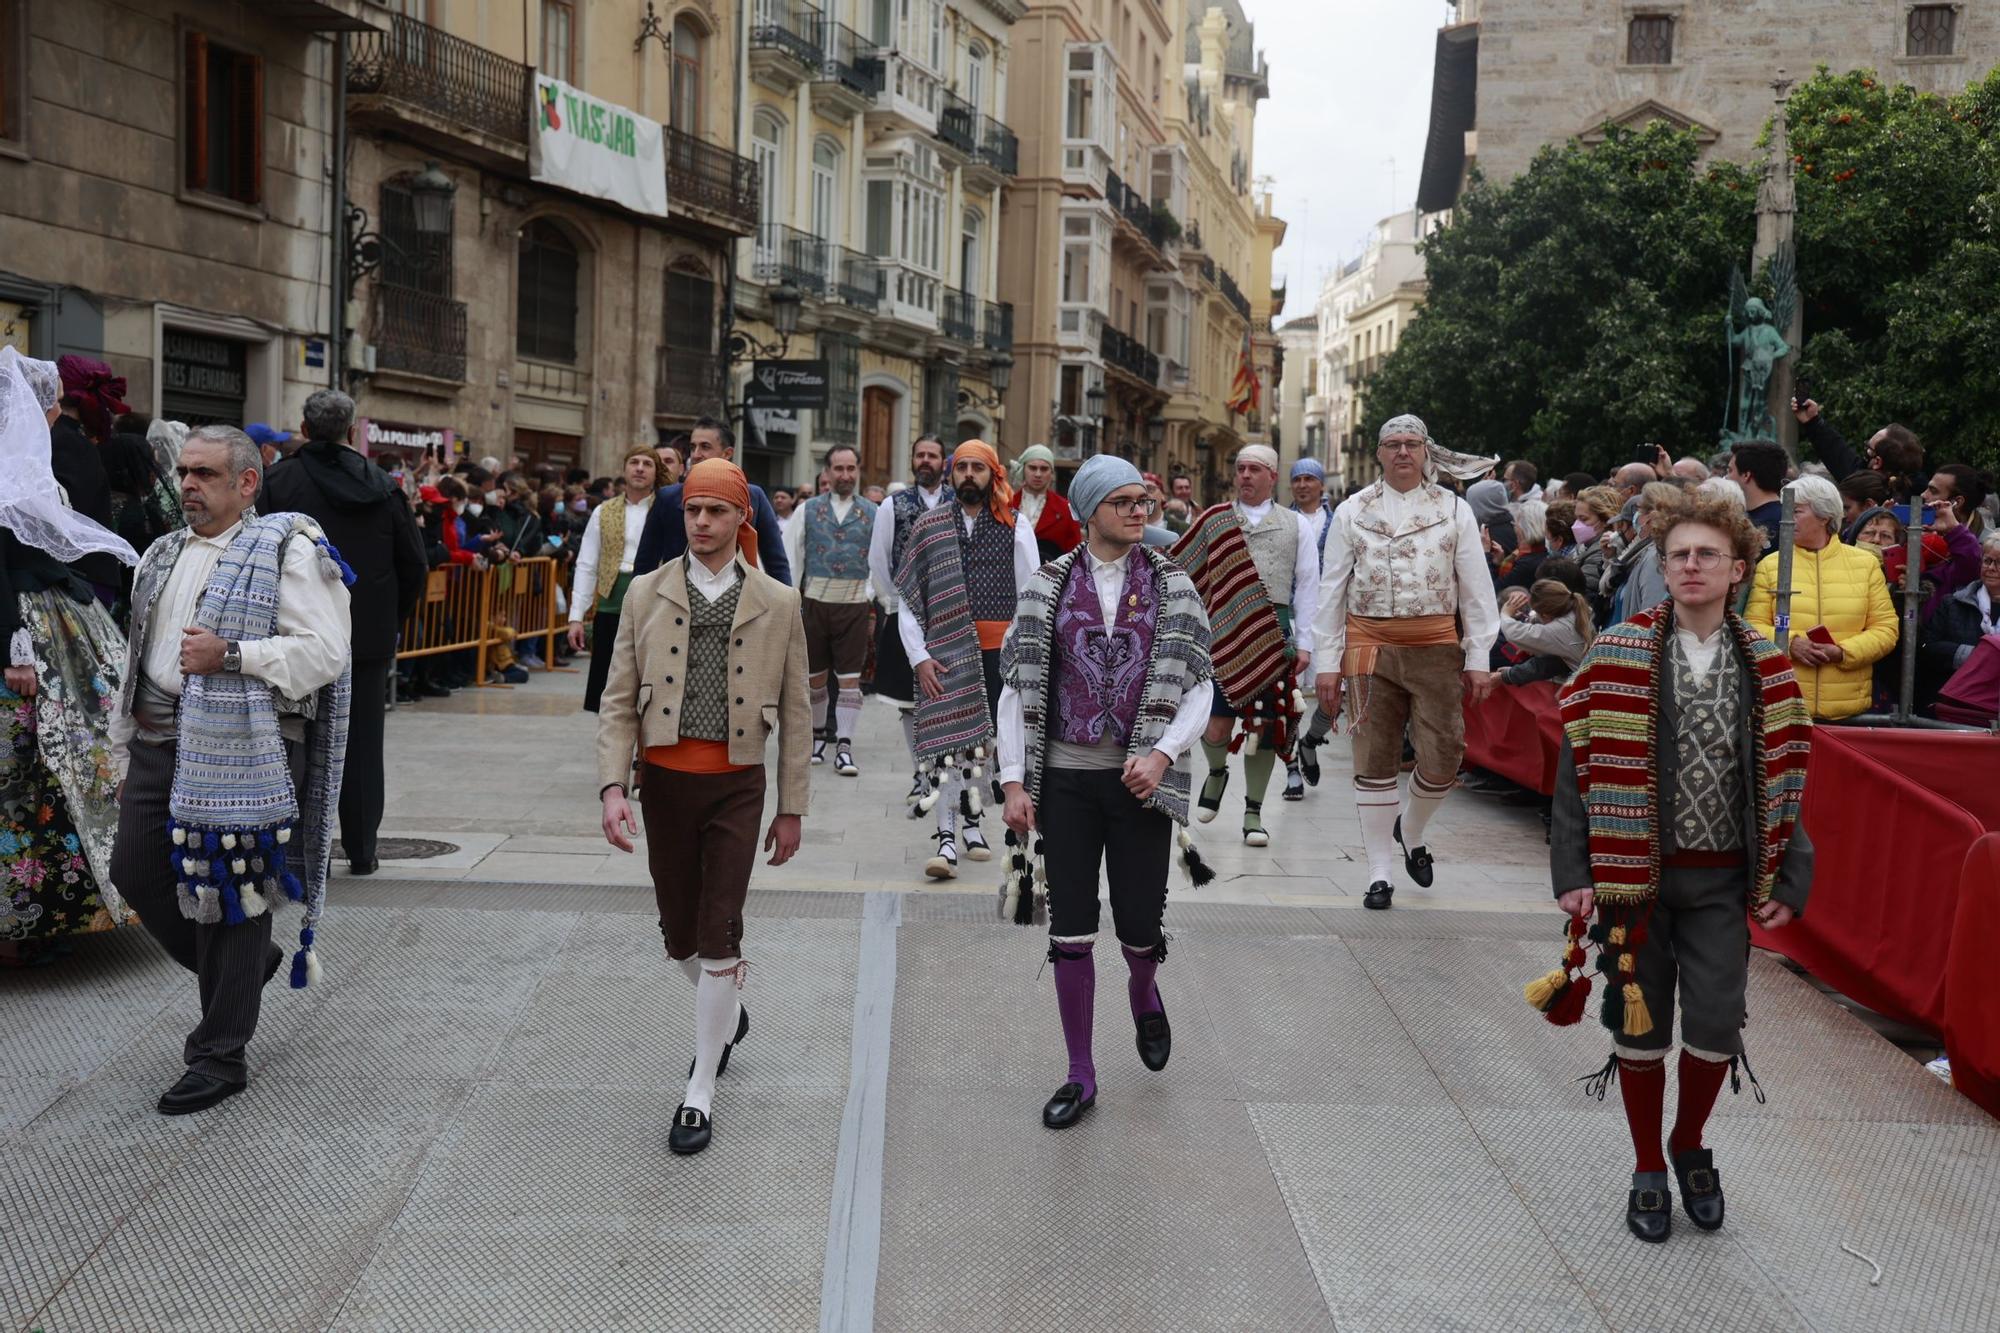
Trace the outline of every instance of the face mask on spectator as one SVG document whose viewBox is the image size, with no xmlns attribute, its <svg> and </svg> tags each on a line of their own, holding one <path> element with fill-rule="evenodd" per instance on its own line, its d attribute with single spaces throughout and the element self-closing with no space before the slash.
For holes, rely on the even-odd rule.
<svg viewBox="0 0 2000 1333">
<path fill-rule="evenodd" d="M 1595 538 L 1597 531 L 1595 526 L 1582 520 L 1575 520 L 1570 527 L 1576 541 L 1580 544 L 1587 544 Z"/>
<path fill-rule="evenodd" d="M 485 503 L 497 508 L 505 504 L 505 496 L 498 490 L 489 490 L 485 495 Z"/>
<path fill-rule="evenodd" d="M 467 502 L 462 499 L 456 499 L 452 501 L 452 506 L 454 513 L 463 513 L 467 508 Z"/>
<path fill-rule="evenodd" d="M 470 512 L 473 516 L 478 516 L 483 513 L 484 508 L 484 504 L 477 502 L 470 502 L 465 505 L 465 509 Z"/>
<path fill-rule="evenodd" d="M 580 514 L 584 514 L 589 512 L 589 505 L 587 499 L 580 497 L 573 502 L 571 507 L 573 512 Z"/>
</svg>

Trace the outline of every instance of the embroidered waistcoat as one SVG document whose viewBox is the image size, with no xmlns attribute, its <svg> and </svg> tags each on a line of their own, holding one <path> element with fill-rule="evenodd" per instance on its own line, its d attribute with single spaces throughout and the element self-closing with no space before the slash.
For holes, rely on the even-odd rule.
<svg viewBox="0 0 2000 1333">
<path fill-rule="evenodd" d="M 1425 483 L 1414 491 L 1400 526 L 1392 530 L 1381 498 L 1386 483 L 1376 482 L 1342 504 L 1350 515 L 1345 532 L 1354 564 L 1346 592 L 1346 608 L 1350 614 L 1376 618 L 1458 614 L 1456 496 L 1434 484 Z"/>
<path fill-rule="evenodd" d="M 869 578 L 868 557 L 876 506 L 865 498 L 856 496 L 844 522 L 835 519 L 831 496 L 823 494 L 808 501 L 805 508 L 803 540 L 803 572 L 800 585 L 802 595 L 809 595 L 809 581 L 859 581 Z"/>
<path fill-rule="evenodd" d="M 1730 643 L 1723 644 L 1707 677 L 1698 684 L 1676 634 L 1668 645 L 1675 712 L 1675 762 L 1672 839 L 1677 849 L 1723 851 L 1743 848 L 1745 792 L 1740 743 L 1743 724 L 1742 667 Z"/>
<path fill-rule="evenodd" d="M 975 621 L 1010 621 L 1014 619 L 1018 596 L 1015 580 L 1014 550 L 1015 534 L 1011 526 L 1003 526 L 994 519 L 989 508 L 978 510 L 971 535 L 966 533 L 961 510 L 954 514 L 956 532 L 960 545 L 961 564 L 965 575 L 971 618 Z"/>
<path fill-rule="evenodd" d="M 1143 559 L 1129 558 L 1111 627 L 1105 625 L 1089 560 L 1081 557 L 1073 562 L 1057 612 L 1053 635 L 1056 666 L 1053 704 L 1056 717 L 1055 739 L 1079 746 L 1097 746 L 1109 740 L 1128 745 L 1136 724 L 1151 656 L 1158 606 L 1151 568 Z"/>
<path fill-rule="evenodd" d="M 889 564 L 892 573 L 901 569 L 908 547 L 911 531 L 917 520 L 929 511 L 924 506 L 920 489 L 913 485 L 891 497 L 893 518 L 892 543 Z M 940 502 L 949 502 L 950 497 L 947 491 Z"/>
<path fill-rule="evenodd" d="M 1298 525 L 1303 518 L 1293 510 L 1274 504 L 1261 523 L 1253 528 L 1243 516 L 1242 507 L 1238 505 L 1238 515 L 1252 559 L 1271 602 L 1278 606 L 1289 606 L 1292 600 L 1297 560 Z"/>
<path fill-rule="evenodd" d="M 730 590 L 711 602 L 690 580 L 688 587 L 690 617 L 686 679 L 679 733 L 682 738 L 721 741 L 728 739 L 728 655 L 731 631 L 744 582 L 740 577 Z"/>
</svg>

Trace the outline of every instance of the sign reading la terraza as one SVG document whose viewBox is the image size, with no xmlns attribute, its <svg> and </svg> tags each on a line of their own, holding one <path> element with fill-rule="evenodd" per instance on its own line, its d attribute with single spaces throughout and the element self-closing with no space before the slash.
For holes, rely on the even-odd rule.
<svg viewBox="0 0 2000 1333">
<path fill-rule="evenodd" d="M 778 408 L 824 410 L 828 405 L 828 362 L 824 359 L 808 360 L 756 361 L 744 398 L 761 408 Z"/>
</svg>

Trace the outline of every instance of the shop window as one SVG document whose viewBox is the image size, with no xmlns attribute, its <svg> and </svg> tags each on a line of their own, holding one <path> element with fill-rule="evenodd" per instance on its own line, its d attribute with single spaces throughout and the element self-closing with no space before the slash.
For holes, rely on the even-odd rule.
<svg viewBox="0 0 2000 1333">
<path fill-rule="evenodd" d="M 253 206 L 262 202 L 263 61 L 260 57 L 217 44 L 200 32 L 188 32 L 185 38 L 184 105 L 185 183 L 188 188 Z"/>
<path fill-rule="evenodd" d="M 1906 54 L 1911 57 L 1927 57 L 1950 56 L 1955 53 L 1955 25 L 1957 6 L 1952 4 L 1917 4 L 1910 9 L 1907 21 L 1907 41 Z"/>
<path fill-rule="evenodd" d="M 1673 60 L 1674 17 L 1661 15 L 1640 15 L 1631 19 L 1629 24 L 1627 63 L 1633 65 L 1671 65 Z"/>
<path fill-rule="evenodd" d="M 544 218 L 530 223 L 521 233 L 518 266 L 517 322 L 517 353 L 522 357 L 567 364 L 577 361 L 578 285 L 581 265 L 577 248 L 560 227 Z"/>
<path fill-rule="evenodd" d="M 861 409 L 860 364 L 860 346 L 858 340 L 851 337 L 823 332 L 819 336 L 819 354 L 828 364 L 828 407 L 817 414 L 817 436 L 824 443 L 857 444 Z"/>
<path fill-rule="evenodd" d="M 575 84 L 574 40 L 575 34 L 575 10 L 570 0 L 542 0 L 542 15 L 540 68 L 543 73 L 566 83 Z"/>
</svg>

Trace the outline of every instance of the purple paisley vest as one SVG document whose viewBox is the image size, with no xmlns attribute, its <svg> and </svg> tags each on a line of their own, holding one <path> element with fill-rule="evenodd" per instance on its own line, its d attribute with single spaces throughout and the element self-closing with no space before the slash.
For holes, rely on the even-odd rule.
<svg viewBox="0 0 2000 1333">
<path fill-rule="evenodd" d="M 1116 606 L 1115 623 L 1107 633 L 1086 555 L 1075 560 L 1056 614 L 1053 637 L 1057 661 L 1053 694 L 1056 717 L 1054 739 L 1079 746 L 1096 746 L 1111 740 L 1127 745 L 1136 724 L 1150 662 L 1158 610 L 1158 599 L 1150 564 L 1136 553 L 1128 557 L 1125 582 Z"/>
</svg>

